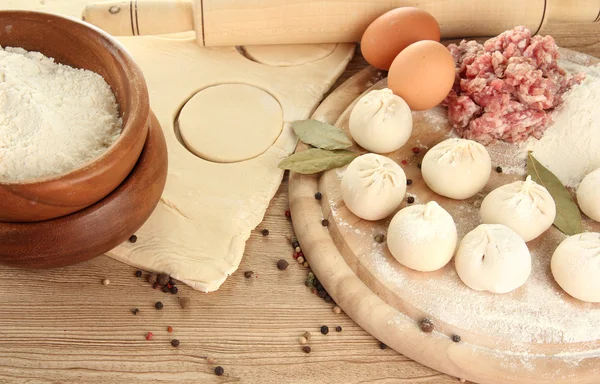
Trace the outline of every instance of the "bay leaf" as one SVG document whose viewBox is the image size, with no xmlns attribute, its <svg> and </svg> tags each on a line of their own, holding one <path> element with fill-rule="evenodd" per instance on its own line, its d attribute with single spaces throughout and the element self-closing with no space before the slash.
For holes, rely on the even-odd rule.
<svg viewBox="0 0 600 384">
<path fill-rule="evenodd" d="M 301 141 L 312 146 L 323 149 L 332 150 L 345 149 L 353 146 L 351 141 L 342 130 L 332 125 L 318 121 L 319 120 L 309 119 L 311 120 L 296 121 L 292 123 L 292 128 Z"/>
<path fill-rule="evenodd" d="M 545 187 L 551 195 L 555 202 L 556 206 L 556 217 L 553 224 L 560 230 L 567 235 L 574 235 L 583 232 L 582 221 L 580 211 L 571 194 L 556 176 L 539 162 L 532 154 L 532 152 L 528 152 L 527 165 L 527 172 L 535 182 Z"/>
<path fill-rule="evenodd" d="M 279 163 L 279 168 L 302 174 L 314 174 L 346 165 L 360 154 L 344 150 L 332 151 L 316 148 L 312 148 L 291 155 L 289 156 Z"/>
</svg>

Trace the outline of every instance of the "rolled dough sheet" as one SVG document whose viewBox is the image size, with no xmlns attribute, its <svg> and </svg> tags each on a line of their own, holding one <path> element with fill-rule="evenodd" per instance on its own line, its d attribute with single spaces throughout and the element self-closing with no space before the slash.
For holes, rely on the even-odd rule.
<svg viewBox="0 0 600 384">
<path fill-rule="evenodd" d="M 308 118 L 324 95 L 343 71 L 354 53 L 354 44 L 339 44 L 328 56 L 301 65 L 281 67 L 254 62 L 240 53 L 236 48 L 201 48 L 192 40 L 137 36 L 119 38 L 142 68 L 149 88 L 151 107 L 157 116 L 164 131 L 169 153 L 169 168 L 166 188 L 154 213 L 136 234 L 138 238 L 136 243 L 126 242 L 107 254 L 111 257 L 142 269 L 166 273 L 198 290 L 208 292 L 216 290 L 238 267 L 251 231 L 262 221 L 269 203 L 279 187 L 283 173 L 277 166 L 280 161 L 294 150 L 297 141 L 289 122 Z M 271 94 L 278 103 L 269 103 L 270 108 L 280 108 L 283 116 L 282 130 L 271 147 L 254 158 L 237 162 L 221 163 L 205 160 L 192 153 L 177 139 L 174 122 L 185 103 L 203 90 L 221 84 L 246 84 Z M 204 108 L 217 108 L 228 101 L 227 94 L 209 98 Z M 245 131 L 250 127 L 240 124 L 236 129 Z M 276 48 L 272 48 L 275 59 L 281 55 Z M 266 49 L 261 52 L 263 56 L 269 53 Z M 218 118 L 212 113 L 211 122 Z M 236 132 L 228 132 L 234 139 Z"/>
</svg>

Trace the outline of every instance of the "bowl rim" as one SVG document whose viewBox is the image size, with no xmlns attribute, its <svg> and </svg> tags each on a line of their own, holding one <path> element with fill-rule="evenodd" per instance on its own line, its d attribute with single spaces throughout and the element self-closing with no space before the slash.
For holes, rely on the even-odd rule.
<svg viewBox="0 0 600 384">
<path fill-rule="evenodd" d="M 0 176 L 0 186 L 9 187 L 36 186 L 59 181 L 64 178 L 76 178 L 85 174 L 89 168 L 93 168 L 115 153 L 127 137 L 137 134 L 135 127 L 142 126 L 147 130 L 150 116 L 149 95 L 147 85 L 141 69 L 127 49 L 114 37 L 96 26 L 74 17 L 50 12 L 23 10 L 0 10 L 0 17 L 5 16 L 23 17 L 28 15 L 39 16 L 44 16 L 51 19 L 64 21 L 75 24 L 87 29 L 100 36 L 111 56 L 115 57 L 120 56 L 124 57 L 127 65 L 121 66 L 127 74 L 126 81 L 133 87 L 131 94 L 133 99 L 130 104 L 136 109 L 143 112 L 145 108 L 148 113 L 144 114 L 130 114 L 129 119 L 122 125 L 121 132 L 116 140 L 103 152 L 98 156 L 87 162 L 77 167 L 58 174 L 34 178 L 19 180 L 4 179 Z M 117 103 L 119 110 L 119 118 L 123 118 L 122 106 Z M 115 91 L 109 86 L 114 96 Z"/>
</svg>

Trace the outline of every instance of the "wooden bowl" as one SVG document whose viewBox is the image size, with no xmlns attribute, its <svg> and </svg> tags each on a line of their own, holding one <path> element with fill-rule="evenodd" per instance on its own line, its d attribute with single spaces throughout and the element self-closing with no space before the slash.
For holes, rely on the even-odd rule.
<svg viewBox="0 0 600 384">
<path fill-rule="evenodd" d="M 116 96 L 123 123 L 122 135 L 101 156 L 79 168 L 56 176 L 19 181 L 0 181 L 0 222 L 32 222 L 57 218 L 80 210 L 101 200 L 121 184 L 136 164 L 147 136 L 150 110 L 148 93 L 145 81 L 140 69 L 122 45 L 103 31 L 86 23 L 73 19 L 45 13 L 24 11 L 0 11 L 0 47 L 20 47 L 29 51 L 38 51 L 60 63 L 90 70 L 99 74 L 107 81 Z"/>
<path fill-rule="evenodd" d="M 65 266 L 88 260 L 105 253 L 125 241 L 141 227 L 153 211 L 159 201 L 166 182 L 167 172 L 167 149 L 162 130 L 156 118 L 152 115 L 149 133 L 139 160 L 131 173 L 119 187 L 101 201 L 73 214 L 47 221 L 30 223 L 0 223 L 0 263 L 13 266 L 39 269 Z"/>
</svg>

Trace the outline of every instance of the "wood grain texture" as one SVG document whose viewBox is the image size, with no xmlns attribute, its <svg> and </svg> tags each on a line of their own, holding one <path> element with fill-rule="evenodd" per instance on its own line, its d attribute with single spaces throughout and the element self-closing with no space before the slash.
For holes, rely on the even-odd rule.
<svg viewBox="0 0 600 384">
<path fill-rule="evenodd" d="M 102 255 L 122 243 L 143 225 L 158 204 L 166 182 L 168 165 L 166 144 L 162 129 L 155 116 L 151 114 L 151 121 L 147 138 L 141 154 L 134 168 L 121 185 L 101 201 L 75 213 L 52 220 L 28 223 L 0 223 L 0 263 L 13 266 L 31 268 L 53 268 L 71 265 Z"/>
<path fill-rule="evenodd" d="M 60 269 L 42 271 L 0 267 L 0 307 L 3 311 L 0 319 L 0 383 L 150 383 L 320 383 L 344 384 L 365 383 L 377 384 L 410 383 L 457 384 L 457 379 L 433 371 L 389 349 L 380 350 L 377 341 L 344 315 L 335 315 L 328 304 L 314 295 L 303 285 L 308 270 L 292 263 L 291 252 L 286 236 L 292 233 L 291 222 L 282 214 L 288 207 L 288 183 L 285 179 L 269 208 L 264 221 L 251 236 L 239 269 L 216 293 L 203 294 L 182 286 L 179 295 L 192 298 L 192 306 L 186 311 L 178 309 L 175 296 L 153 290 L 144 282 L 133 277 L 134 269 L 105 257 Z M 560 45 L 600 57 L 600 24 L 548 26 L 545 31 L 554 35 Z M 28 6 L 74 14 L 80 12 L 87 0 L 25 0 Z M 357 54 L 338 84 L 367 66 L 361 56 Z M 296 339 L 307 329 L 314 335 L 310 342 L 313 352 L 309 355 L 304 354 Z M 225 375 L 219 378 L 212 373 L 215 365 L 206 363 L 205 356 L 211 356 L 225 368 Z M 317 328 L 324 324 L 343 326 L 342 333 L 331 332 L 326 336 L 319 335 Z M 24 0 L 0 0 L 0 8 L 22 8 Z M 291 264 L 285 272 L 277 271 L 275 264 L 279 258 L 287 258 Z M 162 300 L 166 307 L 160 313 L 153 308 L 155 300 Z M 169 344 L 170 339 L 177 337 L 182 343 L 176 351 Z M 259 277 L 246 280 L 242 273 L 252 269 Z M 155 332 L 154 341 L 146 341 L 143 336 L 149 331 Z M 137 306 L 141 312 L 135 317 L 128 311 Z M 266 227 L 272 232 L 265 238 L 259 233 Z M 165 326 L 174 326 L 173 334 L 166 334 Z M 105 277 L 111 280 L 111 285 L 103 286 L 101 282 Z"/>
<path fill-rule="evenodd" d="M 59 63 L 93 71 L 104 78 L 115 94 L 123 122 L 123 130 L 118 139 L 101 155 L 89 163 L 63 174 L 29 180 L 0 182 L 0 222 L 31 222 L 52 219 L 73 213 L 101 200 L 119 186 L 135 166 L 146 140 L 150 113 L 148 92 L 141 70 L 125 49 L 112 37 L 100 30 L 85 23 L 55 15 L 35 12 L 9 11 L 0 11 L 0 47 L 20 47 L 29 51 L 37 51 L 55 59 Z"/>
</svg>

